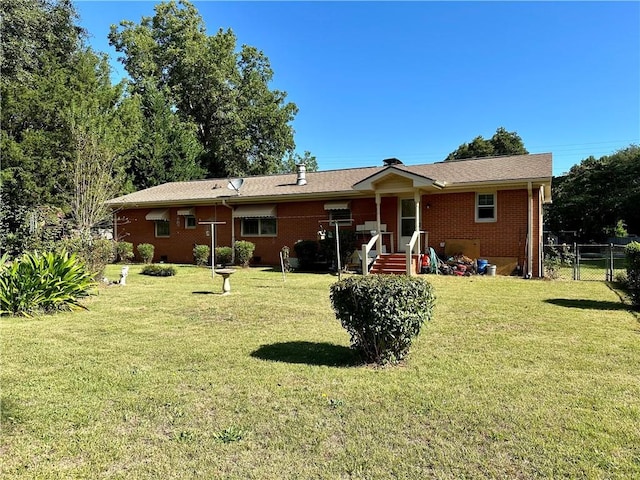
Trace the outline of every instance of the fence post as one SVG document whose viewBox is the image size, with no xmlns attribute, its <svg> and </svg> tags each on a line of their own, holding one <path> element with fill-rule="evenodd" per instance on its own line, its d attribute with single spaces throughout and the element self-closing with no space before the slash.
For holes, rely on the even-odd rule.
<svg viewBox="0 0 640 480">
<path fill-rule="evenodd" d="M 613 247 L 613 243 L 609 243 L 609 254 L 610 252 L 609 258 L 610 262 L 609 263 L 608 277 L 608 281 L 612 282 L 614 278 L 614 260 Z"/>
<path fill-rule="evenodd" d="M 573 247 L 574 254 L 573 269 L 573 280 L 579 280 L 579 254 L 578 247 L 576 242 L 574 242 Z"/>
</svg>

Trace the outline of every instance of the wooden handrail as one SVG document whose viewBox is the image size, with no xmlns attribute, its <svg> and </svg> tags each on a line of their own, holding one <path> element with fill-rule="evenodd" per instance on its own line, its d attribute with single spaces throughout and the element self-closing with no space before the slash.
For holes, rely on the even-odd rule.
<svg viewBox="0 0 640 480">
<path fill-rule="evenodd" d="M 379 234 L 374 234 L 367 244 L 363 244 L 361 248 L 362 248 L 361 252 L 362 274 L 364 275 L 368 275 L 368 256 L 369 252 L 373 249 L 373 245 L 375 245 L 378 239 Z"/>
</svg>

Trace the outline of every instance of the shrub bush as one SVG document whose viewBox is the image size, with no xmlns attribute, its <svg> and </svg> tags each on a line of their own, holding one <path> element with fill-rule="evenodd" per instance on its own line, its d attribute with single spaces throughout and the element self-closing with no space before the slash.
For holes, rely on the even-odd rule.
<svg viewBox="0 0 640 480">
<path fill-rule="evenodd" d="M 142 268 L 141 273 L 142 275 L 157 276 L 164 277 L 176 275 L 177 271 L 175 267 L 171 265 L 161 264 L 148 264 Z"/>
<path fill-rule="evenodd" d="M 235 257 L 236 263 L 244 267 L 248 267 L 253 255 L 255 249 L 255 245 L 251 242 L 245 241 L 236 241 L 234 249 L 235 249 Z"/>
<path fill-rule="evenodd" d="M 231 247 L 223 246 L 221 247 L 216 247 L 215 251 L 216 257 L 216 262 L 223 265 L 227 264 L 231 264 L 233 259 L 233 251 Z"/>
<path fill-rule="evenodd" d="M 408 352 L 413 338 L 418 335 L 424 322 L 430 320 L 435 302 L 435 297 L 432 285 L 420 278 L 403 275 L 370 275 L 349 277 L 333 284 L 330 289 L 330 297 L 336 316 L 350 335 L 352 347 L 357 350 L 365 361 L 379 364 L 394 363 L 404 358 Z"/>
<path fill-rule="evenodd" d="M 294 244 L 294 249 L 296 253 L 296 257 L 298 258 L 298 269 L 304 271 L 309 271 L 314 270 L 317 259 L 319 248 L 319 242 L 312 240 L 303 240 Z"/>
<path fill-rule="evenodd" d="M 129 262 L 133 260 L 135 256 L 133 249 L 133 244 L 130 242 L 120 241 L 116 243 L 116 262 Z"/>
<path fill-rule="evenodd" d="M 29 316 L 34 313 L 41 312 L 47 313 L 59 310 L 85 309 L 79 300 L 91 294 L 96 286 L 91 273 L 86 268 L 83 262 L 74 255 L 64 251 L 41 254 L 37 252 L 26 253 L 9 265 L 4 260 L 0 262 L 0 314 L 7 314 Z"/>
<path fill-rule="evenodd" d="M 107 264 L 112 263 L 116 258 L 116 248 L 113 241 L 105 238 L 95 238 L 87 236 L 75 236 L 64 239 L 61 243 L 60 253 L 67 252 L 75 254 L 84 264 L 87 270 L 96 278 L 102 278 Z"/>
<path fill-rule="evenodd" d="M 207 245 L 195 245 L 194 250 L 193 248 L 193 253 L 195 260 L 197 266 L 204 266 L 208 264 L 210 253 L 210 247 Z"/>
<path fill-rule="evenodd" d="M 150 264 L 153 260 L 155 247 L 152 244 L 145 243 L 137 245 L 137 249 L 143 263 Z"/>
<path fill-rule="evenodd" d="M 640 242 L 630 242 L 625 248 L 625 253 L 627 261 L 627 287 L 633 304 L 636 308 L 640 307 Z"/>
</svg>

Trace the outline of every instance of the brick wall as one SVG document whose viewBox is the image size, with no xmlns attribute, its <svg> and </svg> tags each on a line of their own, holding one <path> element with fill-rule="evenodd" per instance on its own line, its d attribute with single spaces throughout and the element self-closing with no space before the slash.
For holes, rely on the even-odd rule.
<svg viewBox="0 0 640 480">
<path fill-rule="evenodd" d="M 480 239 L 481 256 L 494 257 L 517 257 L 521 266 L 525 261 L 525 250 L 527 227 L 527 190 L 503 190 L 497 192 L 497 222 L 479 223 L 475 221 L 475 192 L 425 195 L 422 199 L 423 209 L 422 227 L 429 232 L 429 243 L 441 254 L 440 243 L 448 239 Z M 144 218 L 152 210 L 147 208 L 118 211 L 118 238 L 132 243 L 136 246 L 141 243 L 152 243 L 155 247 L 154 261 L 159 261 L 164 257 L 170 263 L 193 263 L 192 251 L 195 244 L 211 245 L 210 225 L 196 225 L 196 229 L 186 229 L 184 217 L 177 214 L 178 208 L 170 208 L 170 236 L 166 238 L 155 238 L 154 222 Z M 235 239 L 251 241 L 256 245 L 254 256 L 260 258 L 260 264 L 273 265 L 279 264 L 279 252 L 284 245 L 291 247 L 291 255 L 295 256 L 293 245 L 300 240 L 316 240 L 321 223 L 325 229 L 334 228 L 328 225 L 329 212 L 324 209 L 325 200 L 279 203 L 277 207 L 277 237 L 242 237 L 241 232 L 241 219 L 234 219 Z M 216 246 L 232 246 L 231 210 L 223 205 L 195 207 L 196 222 L 215 220 L 227 223 L 216 227 Z M 351 199 L 353 226 L 376 220 L 376 207 L 374 198 Z M 381 205 L 381 223 L 387 223 L 387 231 L 394 231 L 394 241 L 397 245 L 397 197 L 383 197 Z M 537 258 L 539 227 L 537 218 L 539 203 L 536 196 L 534 203 L 534 259 Z M 368 235 L 362 234 L 357 237 L 360 244 L 369 240 Z M 535 275 L 537 275 L 537 261 L 533 261 Z"/>
</svg>

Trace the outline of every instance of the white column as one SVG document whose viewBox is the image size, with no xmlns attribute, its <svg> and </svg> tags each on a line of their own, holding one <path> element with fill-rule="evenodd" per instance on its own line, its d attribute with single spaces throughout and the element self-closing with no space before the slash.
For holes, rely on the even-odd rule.
<svg viewBox="0 0 640 480">
<path fill-rule="evenodd" d="M 376 193 L 375 199 L 376 203 L 376 231 L 378 235 L 378 238 L 376 242 L 376 248 L 379 256 L 382 252 L 382 235 L 380 235 L 381 227 L 381 197 L 379 193 Z"/>
</svg>

